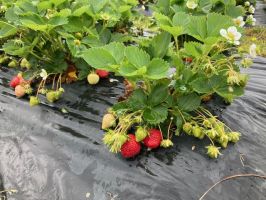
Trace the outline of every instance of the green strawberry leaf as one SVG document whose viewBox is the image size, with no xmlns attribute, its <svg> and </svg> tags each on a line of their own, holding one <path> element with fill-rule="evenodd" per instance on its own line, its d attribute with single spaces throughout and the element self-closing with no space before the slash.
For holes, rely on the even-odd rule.
<svg viewBox="0 0 266 200">
<path fill-rule="evenodd" d="M 181 115 L 179 114 L 181 113 L 175 113 L 175 124 L 178 131 L 178 133 L 181 129 L 183 125 L 183 119 Z"/>
<path fill-rule="evenodd" d="M 101 47 L 97 48 L 91 48 L 83 52 L 82 57 L 86 62 L 94 68 L 98 69 L 109 70 L 113 70 L 108 66 L 112 65 L 116 65 L 117 64 L 115 59 L 111 54 L 110 52 L 105 49 Z"/>
<path fill-rule="evenodd" d="M 190 56 L 197 57 L 195 58 L 202 56 L 203 52 L 202 47 L 203 45 L 201 43 L 195 42 L 185 42 L 184 45 L 185 53 L 189 55 Z"/>
<path fill-rule="evenodd" d="M 148 97 L 148 104 L 152 107 L 156 106 L 163 103 L 168 97 L 168 86 L 166 85 L 161 84 L 157 84 L 152 90 Z"/>
<path fill-rule="evenodd" d="M 191 82 L 190 85 L 194 91 L 198 93 L 202 93 L 206 94 L 213 93 L 214 91 L 212 85 L 207 77 L 200 77 L 196 79 Z"/>
<path fill-rule="evenodd" d="M 175 37 L 177 37 L 183 34 L 184 32 L 184 28 L 181 26 L 172 26 L 164 25 L 160 25 L 160 28 L 165 31 L 168 32 Z"/>
<path fill-rule="evenodd" d="M 171 36 L 170 34 L 166 32 L 162 32 L 154 37 L 151 42 L 148 48 L 147 49 L 148 53 L 154 58 L 163 58 L 166 54 L 169 48 L 169 47 L 171 40 Z"/>
<path fill-rule="evenodd" d="M 152 108 L 147 107 L 144 111 L 143 115 L 143 119 L 148 123 L 154 125 L 159 124 L 163 122 L 167 119 L 168 113 L 168 109 L 162 105 L 157 106 Z"/>
<path fill-rule="evenodd" d="M 14 26 L 3 21 L 0 21 L 0 39 L 7 37 L 8 37 L 17 33 L 17 28 Z"/>
<path fill-rule="evenodd" d="M 125 52 L 125 54 L 129 62 L 134 65 L 138 68 L 141 67 L 146 66 L 148 65 L 150 61 L 150 57 L 146 52 L 142 50 L 137 47 L 133 46 L 128 46 L 130 47 L 126 47 Z"/>
<path fill-rule="evenodd" d="M 138 89 L 136 90 L 135 90 L 128 100 L 128 104 L 130 108 L 136 111 L 141 110 L 145 108 L 147 104 L 147 96 L 142 89 Z"/>
<path fill-rule="evenodd" d="M 172 23 L 169 17 L 167 17 L 167 16 L 160 13 L 155 12 L 154 15 L 154 16 L 156 20 L 159 25 L 163 25 L 172 26 Z"/>
<path fill-rule="evenodd" d="M 109 44 L 103 47 L 110 52 L 115 60 L 116 60 L 116 63 L 121 63 L 123 61 L 125 54 L 125 47 L 122 43 L 114 42 Z"/>
<path fill-rule="evenodd" d="M 201 102 L 201 100 L 199 96 L 195 93 L 193 93 L 183 96 L 179 97 L 177 101 L 177 104 L 180 110 L 181 109 L 183 111 L 192 111 L 196 109 L 200 106 Z"/>
<path fill-rule="evenodd" d="M 162 59 L 158 58 L 155 58 L 148 64 L 147 69 L 146 77 L 149 77 L 147 78 L 157 80 L 159 79 L 166 78 L 169 68 L 169 64 Z"/>
</svg>

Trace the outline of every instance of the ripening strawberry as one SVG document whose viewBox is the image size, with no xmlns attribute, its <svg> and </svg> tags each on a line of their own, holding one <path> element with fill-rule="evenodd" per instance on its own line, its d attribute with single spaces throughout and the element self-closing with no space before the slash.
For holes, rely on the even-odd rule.
<svg viewBox="0 0 266 200">
<path fill-rule="evenodd" d="M 190 63 L 194 60 L 190 57 L 187 57 L 183 59 L 185 62 Z"/>
<path fill-rule="evenodd" d="M 128 158 L 133 157 L 139 154 L 141 149 L 141 147 L 140 143 L 136 141 L 135 135 L 131 134 L 128 134 L 129 139 L 122 145 L 121 149 L 121 153 L 124 158 Z"/>
<path fill-rule="evenodd" d="M 89 75 L 88 73 L 87 80 L 89 84 L 94 85 L 98 83 L 100 78 L 98 74 L 94 73 L 90 73 Z"/>
<path fill-rule="evenodd" d="M 161 142 L 163 139 L 162 134 L 159 130 L 155 129 L 151 129 L 150 131 L 149 129 L 149 134 L 143 141 L 145 146 L 146 146 L 151 149 L 154 149 L 159 147 Z"/>
<path fill-rule="evenodd" d="M 21 78 L 17 76 L 15 76 L 15 78 L 14 76 L 10 82 L 10 87 L 14 88 L 18 85 L 20 84 L 21 80 Z"/>
<path fill-rule="evenodd" d="M 15 88 L 15 94 L 17 98 L 20 98 L 24 96 L 25 94 L 25 88 L 23 86 L 19 85 L 18 84 Z"/>
<path fill-rule="evenodd" d="M 107 78 L 109 76 L 109 72 L 105 70 L 103 70 L 97 69 L 96 72 L 99 76 L 101 78 Z"/>
</svg>

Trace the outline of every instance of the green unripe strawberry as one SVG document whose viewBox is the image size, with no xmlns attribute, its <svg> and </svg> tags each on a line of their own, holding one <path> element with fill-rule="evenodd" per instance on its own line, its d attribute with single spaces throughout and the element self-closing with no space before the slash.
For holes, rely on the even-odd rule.
<svg viewBox="0 0 266 200">
<path fill-rule="evenodd" d="M 203 122 L 203 126 L 206 128 L 211 128 L 212 127 L 212 123 L 207 119 L 206 118 Z"/>
<path fill-rule="evenodd" d="M 0 64 L 4 64 L 5 63 L 9 60 L 9 57 L 8 56 L 4 56 L 0 58 Z"/>
<path fill-rule="evenodd" d="M 87 80 L 89 84 L 94 85 L 98 83 L 100 79 L 99 75 L 98 75 L 95 73 L 91 73 L 87 76 Z"/>
<path fill-rule="evenodd" d="M 200 138 L 200 137 L 202 133 L 202 131 L 200 127 L 198 126 L 194 126 L 192 130 L 192 135 L 193 133 L 194 137 L 199 138 Z"/>
<path fill-rule="evenodd" d="M 80 46 L 81 45 L 81 41 L 76 39 L 75 41 L 74 39 L 74 43 L 76 46 Z"/>
<path fill-rule="evenodd" d="M 64 93 L 65 92 L 64 88 L 60 87 L 59 90 L 60 92 Z"/>
<path fill-rule="evenodd" d="M 205 132 L 208 137 L 212 139 L 215 139 L 216 135 L 217 137 L 217 132 L 213 129 L 209 129 L 211 130 L 206 130 L 206 132 Z"/>
<path fill-rule="evenodd" d="M 47 89 L 43 88 L 42 87 L 39 91 L 39 93 L 44 95 L 49 91 Z"/>
<path fill-rule="evenodd" d="M 9 62 L 8 67 L 14 68 L 18 66 L 18 64 L 16 60 L 11 60 L 13 61 Z"/>
<path fill-rule="evenodd" d="M 26 89 L 25 87 L 25 93 L 28 94 L 32 94 L 33 90 L 31 87 L 27 87 Z"/>
<path fill-rule="evenodd" d="M 226 148 L 228 143 L 229 139 L 228 135 L 224 134 L 220 136 L 218 140 L 218 141 L 223 148 Z"/>
<path fill-rule="evenodd" d="M 113 137 L 115 133 L 113 130 L 109 130 L 104 134 L 103 139 L 103 143 L 109 147 L 111 146 L 114 141 L 114 137 Z"/>
<path fill-rule="evenodd" d="M 169 139 L 165 139 L 161 141 L 160 146 L 165 148 L 169 148 L 169 147 L 173 146 L 173 142 Z"/>
<path fill-rule="evenodd" d="M 35 96 L 31 96 L 30 99 L 30 106 L 35 106 L 39 104 L 40 103 L 39 98 Z"/>
<path fill-rule="evenodd" d="M 136 138 L 136 141 L 139 142 L 143 140 L 147 137 L 149 133 L 148 132 L 145 128 L 141 127 L 138 127 L 135 134 Z"/>
<path fill-rule="evenodd" d="M 228 135 L 229 141 L 235 143 L 239 141 L 241 134 L 238 132 L 232 132 L 228 133 Z"/>
<path fill-rule="evenodd" d="M 207 153 L 210 158 L 216 158 L 220 155 L 221 155 L 220 151 L 219 150 L 220 148 L 213 145 L 210 145 L 206 147 L 207 149 Z"/>
<path fill-rule="evenodd" d="M 46 98 L 50 103 L 54 103 L 52 102 L 56 101 L 56 95 L 55 91 L 50 91 L 46 93 Z"/>
<path fill-rule="evenodd" d="M 113 142 L 110 146 L 110 151 L 114 153 L 118 153 L 121 149 L 122 146 L 126 141 L 127 143 L 128 137 L 126 134 L 116 133 L 113 136 Z"/>
<path fill-rule="evenodd" d="M 245 87 L 247 83 L 249 77 L 247 76 L 249 75 L 244 74 L 240 74 L 239 76 L 240 82 L 240 86 Z"/>
<path fill-rule="evenodd" d="M 215 117 L 210 117 L 212 118 L 208 118 L 209 121 L 212 125 L 213 127 L 217 122 L 217 121 Z"/>
<path fill-rule="evenodd" d="M 205 137 L 205 133 L 202 129 L 201 131 L 201 135 L 200 133 L 199 139 L 203 139 Z"/>
<path fill-rule="evenodd" d="M 31 64 L 29 62 L 26 58 L 23 58 L 21 61 L 20 65 L 23 69 L 24 68 L 30 69 L 31 68 Z"/>
<path fill-rule="evenodd" d="M 216 131 L 218 136 L 221 136 L 225 134 L 224 124 L 220 122 L 217 122 L 214 126 L 215 131 Z"/>
<path fill-rule="evenodd" d="M 187 122 L 183 125 L 183 128 L 184 132 L 188 134 L 189 135 L 191 135 L 193 126 L 192 125 L 191 123 Z"/>
<path fill-rule="evenodd" d="M 3 13 L 7 11 L 7 6 L 3 5 L 1 5 L 0 8 L 0 13 Z"/>
<path fill-rule="evenodd" d="M 82 33 L 78 32 L 74 34 L 76 35 L 75 36 L 79 39 L 81 39 L 83 37 Z"/>
<path fill-rule="evenodd" d="M 253 63 L 252 59 L 248 58 L 244 58 L 241 62 L 242 67 L 246 68 L 250 67 Z"/>
<path fill-rule="evenodd" d="M 53 92 L 55 93 L 55 99 L 56 101 L 60 99 L 63 93 L 62 92 L 58 90 L 58 91 Z"/>
</svg>

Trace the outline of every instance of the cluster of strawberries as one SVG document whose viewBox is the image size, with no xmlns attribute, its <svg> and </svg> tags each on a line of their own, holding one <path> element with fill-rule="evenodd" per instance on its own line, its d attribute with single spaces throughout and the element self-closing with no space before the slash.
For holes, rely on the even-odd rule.
<svg viewBox="0 0 266 200">
<path fill-rule="evenodd" d="M 133 157 L 139 154 L 141 149 L 141 143 L 137 141 L 136 136 L 133 134 L 128 134 L 128 140 L 122 145 L 121 150 L 121 154 L 124 158 L 128 158 Z M 160 131 L 156 129 L 150 129 L 149 131 L 149 135 L 142 140 L 143 144 L 150 149 L 155 149 L 159 147 L 163 139 L 161 131 Z"/>
<path fill-rule="evenodd" d="M 94 85 L 98 83 L 100 80 L 100 78 L 108 78 L 109 74 L 109 72 L 105 70 L 102 70 L 98 69 L 96 70 L 94 71 L 96 72 L 92 72 L 88 74 L 87 79 L 87 80 L 90 85 Z"/>
<path fill-rule="evenodd" d="M 10 87 L 14 88 L 15 90 L 15 94 L 17 98 L 20 98 L 24 96 L 26 94 L 31 92 L 28 90 L 31 90 L 30 83 L 24 79 L 20 73 L 18 75 L 14 76 L 10 82 Z"/>
</svg>

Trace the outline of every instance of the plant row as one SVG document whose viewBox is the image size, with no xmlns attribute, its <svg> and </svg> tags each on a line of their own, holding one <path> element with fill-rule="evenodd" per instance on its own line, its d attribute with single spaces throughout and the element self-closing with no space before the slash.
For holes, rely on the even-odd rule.
<svg viewBox="0 0 266 200">
<path fill-rule="evenodd" d="M 38 105 L 40 101 L 39 95 L 45 95 L 49 102 L 54 102 L 60 99 L 64 91 L 62 84 L 85 79 L 92 85 L 97 84 L 101 78 L 107 78 L 110 73 L 124 77 L 126 81 L 126 93 L 123 101 L 119 102 L 109 109 L 107 114 L 103 117 L 102 129 L 106 130 L 103 141 L 113 153 L 120 153 L 127 158 L 136 156 L 140 152 L 142 144 L 149 149 L 154 149 L 161 146 L 165 148 L 173 146 L 173 138 L 178 136 L 182 133 L 201 139 L 205 138 L 210 141 L 210 145 L 206 147 L 208 155 L 212 158 L 217 158 L 220 153 L 220 147 L 226 148 L 229 143 L 237 143 L 241 134 L 232 130 L 222 122 L 207 109 L 204 102 L 208 101 L 215 95 L 230 103 L 236 98 L 242 95 L 248 79 L 247 75 L 240 72 L 241 67 L 245 68 L 251 66 L 252 60 L 256 55 L 256 45 L 252 44 L 248 49 L 238 48 L 240 43 L 245 25 L 250 26 L 255 25 L 256 20 L 253 16 L 255 9 L 253 4 L 249 2 L 237 2 L 233 0 L 167 0 L 149 1 L 123 0 L 57 0 L 33 1 L 29 0 L 7 1 L 3 0 L 0 9 L 0 39 L 1 51 L 0 64 L 20 68 L 20 72 L 11 82 L 11 87 L 15 88 L 15 93 L 18 98 L 28 94 L 30 98 L 30 105 Z"/>
</svg>

